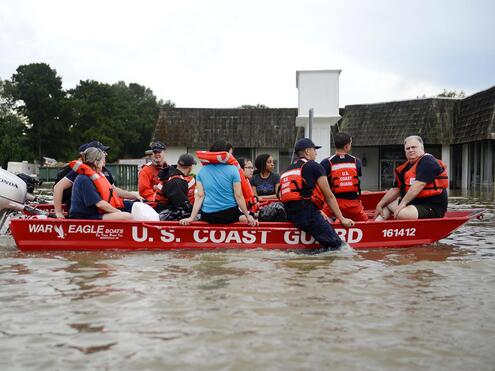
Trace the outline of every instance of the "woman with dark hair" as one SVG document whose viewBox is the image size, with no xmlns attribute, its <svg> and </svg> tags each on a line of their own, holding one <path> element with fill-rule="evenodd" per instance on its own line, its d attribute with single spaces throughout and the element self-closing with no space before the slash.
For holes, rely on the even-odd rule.
<svg viewBox="0 0 495 371">
<path fill-rule="evenodd" d="M 280 176 L 273 172 L 274 168 L 274 161 L 272 156 L 268 154 L 259 154 L 255 160 L 255 165 L 256 169 L 252 178 L 251 183 L 254 193 L 260 200 L 267 199 L 278 199 L 277 194 L 280 183 Z"/>
<path fill-rule="evenodd" d="M 240 157 L 239 159 L 238 157 L 238 162 L 241 167 L 244 171 L 244 173 L 247 179 L 251 180 L 253 173 L 254 168 L 251 160 L 244 158 L 245 157 Z"/>
</svg>

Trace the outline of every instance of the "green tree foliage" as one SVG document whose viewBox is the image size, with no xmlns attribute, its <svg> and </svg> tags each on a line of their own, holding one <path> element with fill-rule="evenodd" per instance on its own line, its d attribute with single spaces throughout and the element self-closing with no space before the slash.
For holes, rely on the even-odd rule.
<svg viewBox="0 0 495 371">
<path fill-rule="evenodd" d="M 160 100 L 159 104 L 160 104 L 161 107 L 166 108 L 175 108 L 175 103 L 170 100 L 168 100 L 164 102 Z"/>
<path fill-rule="evenodd" d="M 46 63 L 34 63 L 19 66 L 13 75 L 11 81 L 7 81 L 5 85 L 5 91 L 17 104 L 17 110 L 28 119 L 27 140 L 32 153 L 38 158 L 45 156 L 57 158 L 64 155 L 66 146 L 70 144 L 69 135 L 70 107 L 63 90 L 61 77 L 57 75 L 56 70 L 52 69 Z"/>
<path fill-rule="evenodd" d="M 0 121 L 0 151 L 0 161 L 41 158 L 42 156 L 53 157 L 61 161 L 74 158 L 77 154 L 77 148 L 82 144 L 96 139 L 111 147 L 109 154 L 109 161 L 129 157 L 142 157 L 149 144 L 161 105 L 165 107 L 175 107 L 174 102 L 157 100 L 150 89 L 136 83 L 119 82 L 114 84 L 108 84 L 90 80 L 82 81 L 72 90 L 66 91 L 62 90 L 62 78 L 46 63 L 34 63 L 19 66 L 11 79 L 1 83 L 0 97 L 2 105 Z"/>
<path fill-rule="evenodd" d="M 141 157 L 148 146 L 159 111 L 159 103 L 150 89 L 135 83 L 127 85 L 124 81 L 111 85 L 89 80 L 83 81 L 74 89 L 70 91 L 70 95 L 75 118 L 72 130 L 78 143 L 83 143 L 95 138 L 112 148 L 109 154 L 109 161 L 124 157 Z"/>
<path fill-rule="evenodd" d="M 450 91 L 446 89 L 442 89 L 444 90 L 436 96 L 438 97 L 442 97 L 457 98 L 464 98 L 465 96 L 465 92 L 461 90 L 458 92 L 454 90 Z"/>
<path fill-rule="evenodd" d="M 25 132 L 26 128 L 23 118 L 16 113 L 14 109 L 14 105 L 11 98 L 6 94 L 4 89 L 5 85 L 4 81 L 0 80 L 0 166 L 6 168 L 9 161 L 20 161 L 30 159 Z"/>
</svg>

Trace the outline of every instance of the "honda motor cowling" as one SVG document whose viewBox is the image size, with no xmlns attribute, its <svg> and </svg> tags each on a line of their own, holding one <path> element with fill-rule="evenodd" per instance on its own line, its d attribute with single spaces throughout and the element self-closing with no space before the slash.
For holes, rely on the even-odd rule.
<svg viewBox="0 0 495 371">
<path fill-rule="evenodd" d="M 0 168 L 0 211 L 5 209 L 16 210 L 24 210 L 24 204 L 26 201 L 28 196 L 27 187 L 26 183 L 22 179 L 15 175 L 5 170 Z"/>
</svg>

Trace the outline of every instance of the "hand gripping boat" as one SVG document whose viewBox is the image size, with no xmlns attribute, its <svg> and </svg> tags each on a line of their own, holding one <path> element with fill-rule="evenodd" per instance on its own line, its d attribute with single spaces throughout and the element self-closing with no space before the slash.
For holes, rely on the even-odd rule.
<svg viewBox="0 0 495 371">
<path fill-rule="evenodd" d="M 237 223 L 230 225 L 213 225 L 202 222 L 196 222 L 189 226 L 183 226 L 176 222 L 103 221 L 56 219 L 12 219 L 10 226 L 11 232 L 19 249 L 25 251 L 78 250 L 106 250 L 110 249 L 127 250 L 216 249 L 251 249 L 255 248 L 274 249 L 314 249 L 320 247 L 312 238 L 289 223 L 260 223 L 260 227 L 251 227 L 246 224 Z M 337 223 L 332 223 L 339 236 L 355 249 L 384 248 L 393 248 L 429 244 L 446 237 L 469 220 L 481 215 L 482 210 L 470 210 L 468 211 L 450 211 L 442 219 L 404 220 L 393 220 L 381 222 L 358 222 L 354 227 L 346 228 Z"/>
</svg>

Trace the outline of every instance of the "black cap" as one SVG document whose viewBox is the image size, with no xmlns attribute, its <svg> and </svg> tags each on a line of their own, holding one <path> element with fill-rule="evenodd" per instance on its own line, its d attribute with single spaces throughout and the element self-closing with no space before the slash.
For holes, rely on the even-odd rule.
<svg viewBox="0 0 495 371">
<path fill-rule="evenodd" d="M 189 166 L 196 165 L 197 163 L 193 156 L 191 154 L 187 153 L 180 155 L 178 162 L 178 165 L 185 166 Z"/>
<path fill-rule="evenodd" d="M 92 141 L 84 144 L 79 147 L 79 152 L 81 153 L 85 151 L 86 149 L 91 148 L 96 148 L 100 149 L 105 152 L 109 152 L 107 151 L 111 148 L 108 146 L 103 145 L 100 141 L 94 140 Z"/>
<path fill-rule="evenodd" d="M 150 147 L 152 151 L 161 151 L 166 149 L 166 145 L 163 143 L 159 141 L 156 141 L 151 143 Z"/>
<path fill-rule="evenodd" d="M 296 153 L 297 152 L 308 148 L 313 148 L 318 149 L 322 147 L 320 146 L 316 146 L 311 139 L 307 138 L 302 138 L 297 141 L 294 149 Z"/>
</svg>

